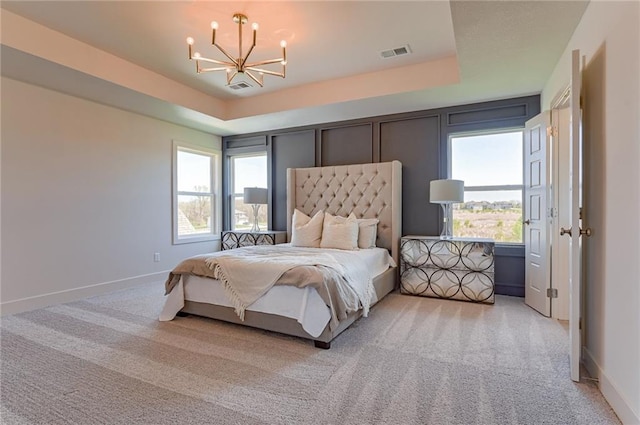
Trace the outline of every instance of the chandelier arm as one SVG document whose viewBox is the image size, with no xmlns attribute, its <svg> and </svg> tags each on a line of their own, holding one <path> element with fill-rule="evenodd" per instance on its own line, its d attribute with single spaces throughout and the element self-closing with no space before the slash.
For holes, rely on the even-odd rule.
<svg viewBox="0 0 640 425">
<path fill-rule="evenodd" d="M 236 64 L 231 62 L 222 61 L 214 59 L 211 59 L 203 57 L 200 57 L 196 60 L 211 63 L 213 63 L 221 65 L 225 65 L 229 67 L 236 67 Z"/>
<path fill-rule="evenodd" d="M 245 67 L 249 68 L 259 66 L 273 64 L 278 63 L 282 63 L 283 59 L 284 58 L 279 58 L 275 59 L 267 60 L 253 63 L 245 64 Z"/>
<path fill-rule="evenodd" d="M 230 67 L 226 66 L 222 67 L 208 68 L 201 68 L 200 67 L 199 72 L 205 72 L 220 71 L 224 71 L 230 69 Z"/>
<path fill-rule="evenodd" d="M 263 82 L 261 81 L 256 77 L 249 71 L 245 71 L 245 74 L 251 78 L 254 81 L 261 87 L 263 87 Z"/>
<path fill-rule="evenodd" d="M 237 59 L 233 58 L 226 50 L 217 44 L 212 44 L 221 51 L 233 64 L 233 66 L 239 67 L 239 63 L 238 63 Z"/>
<path fill-rule="evenodd" d="M 276 76 L 284 78 L 284 72 L 277 72 L 269 70 L 252 67 L 247 67 L 246 70 L 248 70 L 258 72 L 269 75 Z"/>
<path fill-rule="evenodd" d="M 254 46 L 255 48 L 255 42 L 249 49 L 243 60 L 243 65 L 244 63 L 246 67 L 246 62 L 249 56 L 253 50 Z"/>
<path fill-rule="evenodd" d="M 236 70 L 235 69 L 233 73 L 228 72 L 226 73 L 227 79 L 227 85 L 230 85 L 232 81 L 235 77 L 237 74 L 238 76 L 238 71 Z"/>
<path fill-rule="evenodd" d="M 256 45 L 256 36 L 257 32 L 254 28 L 253 33 L 253 40 L 251 46 L 244 57 L 243 61 L 243 64 L 246 64 L 246 62 L 253 50 Z"/>
</svg>

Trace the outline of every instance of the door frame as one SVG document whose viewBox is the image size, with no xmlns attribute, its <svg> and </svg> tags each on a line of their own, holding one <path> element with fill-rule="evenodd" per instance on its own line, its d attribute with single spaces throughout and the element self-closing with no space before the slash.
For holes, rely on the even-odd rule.
<svg viewBox="0 0 640 425">
<path fill-rule="evenodd" d="M 582 96 L 582 65 L 580 59 L 580 50 L 572 50 L 571 95 L 571 146 L 570 150 L 571 160 L 571 208 L 570 213 L 571 219 L 569 225 L 572 230 L 568 235 L 571 241 L 569 257 L 570 265 L 570 297 L 569 308 L 570 314 L 569 327 L 570 353 L 570 364 L 571 380 L 578 382 L 580 378 L 580 367 L 583 336 L 581 323 L 582 319 L 582 256 L 581 241 L 582 231 L 581 227 L 582 193 L 582 175 L 583 171 L 582 148 L 582 106 L 581 102 Z"/>
<path fill-rule="evenodd" d="M 570 109 L 571 86 L 567 84 L 553 99 L 551 103 L 551 120 L 552 134 L 551 138 L 552 152 L 552 208 L 551 212 L 552 218 L 550 242 L 551 246 L 551 287 L 557 291 L 557 298 L 551 299 L 551 317 L 560 320 L 569 321 L 570 290 L 569 285 L 569 263 L 563 254 L 569 251 L 568 239 L 559 237 L 561 222 L 566 223 L 570 221 L 570 212 L 569 193 L 566 187 L 569 183 L 569 171 L 561 168 L 561 164 L 568 165 L 571 159 L 569 147 L 570 139 Z M 567 114 L 566 119 L 560 115 Z"/>
</svg>

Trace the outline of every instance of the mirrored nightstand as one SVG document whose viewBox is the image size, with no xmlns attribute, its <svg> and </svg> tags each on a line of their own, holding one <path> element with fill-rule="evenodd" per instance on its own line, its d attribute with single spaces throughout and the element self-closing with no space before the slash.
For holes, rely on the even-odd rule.
<svg viewBox="0 0 640 425">
<path fill-rule="evenodd" d="M 419 236 L 403 236 L 401 240 L 400 265 L 400 284 L 401 293 L 431 297 L 487 303 L 493 304 L 495 299 L 494 266 L 494 241 L 490 239 L 461 238 L 443 239 L 439 237 Z"/>
<path fill-rule="evenodd" d="M 223 250 L 233 249 L 245 246 L 262 245 L 273 245 L 287 242 L 286 241 L 287 235 L 286 231 L 270 231 L 251 232 L 249 231 L 222 231 L 222 241 L 221 245 Z"/>
</svg>

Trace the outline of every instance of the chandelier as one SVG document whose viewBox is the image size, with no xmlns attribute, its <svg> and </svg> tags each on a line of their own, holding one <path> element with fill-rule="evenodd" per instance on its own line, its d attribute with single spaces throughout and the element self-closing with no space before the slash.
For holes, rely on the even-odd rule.
<svg viewBox="0 0 640 425">
<path fill-rule="evenodd" d="M 238 57 L 234 58 L 222 47 L 216 43 L 216 32 L 218 25 L 216 21 L 211 22 L 212 34 L 212 44 L 230 60 L 224 61 L 202 57 L 199 52 L 193 52 L 194 39 L 188 36 L 187 40 L 190 60 L 195 60 L 197 73 L 216 71 L 226 71 L 227 85 L 231 84 L 234 78 L 240 74 L 245 74 L 254 81 L 261 87 L 263 87 L 263 79 L 265 74 L 284 78 L 286 69 L 286 41 L 282 40 L 280 43 L 282 50 L 282 57 L 276 59 L 254 62 L 248 62 L 249 57 L 256 45 L 256 39 L 258 27 L 257 23 L 252 23 L 253 36 L 252 43 L 245 55 L 243 57 L 243 47 L 242 26 L 247 23 L 248 19 L 244 14 L 238 13 L 233 15 L 233 20 L 238 26 Z M 263 68 L 261 66 L 280 63 L 282 67 L 281 72 L 277 72 Z M 215 64 L 220 66 L 208 68 L 202 68 L 199 62 L 206 62 Z"/>
</svg>

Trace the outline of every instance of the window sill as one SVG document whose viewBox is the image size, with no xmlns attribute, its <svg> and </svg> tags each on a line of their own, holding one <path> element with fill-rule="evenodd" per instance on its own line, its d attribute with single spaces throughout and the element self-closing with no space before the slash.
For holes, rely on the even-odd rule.
<svg viewBox="0 0 640 425">
<path fill-rule="evenodd" d="M 218 233 L 217 235 L 210 235 L 202 236 L 187 238 L 174 238 L 172 245 L 179 245 L 193 243 L 210 242 L 215 241 L 219 241 L 222 239 Z"/>
</svg>

